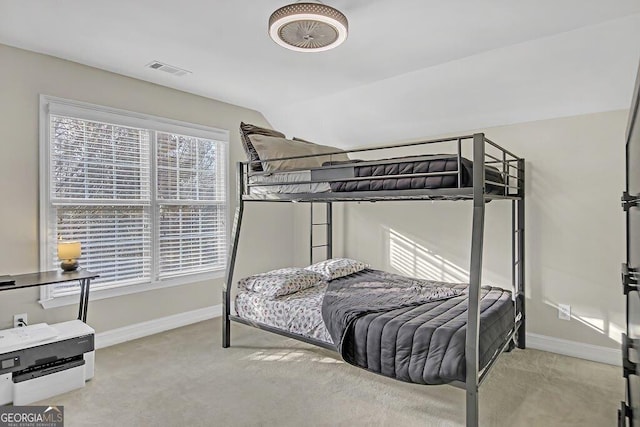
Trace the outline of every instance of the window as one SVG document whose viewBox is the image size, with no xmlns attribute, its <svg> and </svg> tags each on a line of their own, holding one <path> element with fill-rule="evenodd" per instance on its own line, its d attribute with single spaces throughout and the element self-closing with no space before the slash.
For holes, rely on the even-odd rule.
<svg viewBox="0 0 640 427">
<path fill-rule="evenodd" d="M 58 269 L 57 240 L 74 240 L 82 243 L 81 267 L 100 273 L 100 278 L 92 283 L 92 291 L 127 288 L 128 292 L 190 281 L 222 271 L 226 264 L 227 229 L 226 152 L 229 132 L 132 113 L 42 96 L 41 129 L 41 209 L 42 269 Z M 51 285 L 42 295 L 43 301 L 78 293 L 78 284 Z"/>
</svg>

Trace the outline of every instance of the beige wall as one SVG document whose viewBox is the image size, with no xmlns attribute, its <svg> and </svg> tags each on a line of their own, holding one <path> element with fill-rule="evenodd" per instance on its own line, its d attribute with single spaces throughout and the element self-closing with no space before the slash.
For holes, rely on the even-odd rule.
<svg viewBox="0 0 640 427">
<path fill-rule="evenodd" d="M 48 56 L 0 45 L 0 274 L 16 274 L 35 271 L 39 268 L 38 215 L 38 117 L 39 94 L 45 94 L 230 130 L 230 163 L 245 159 L 237 130 L 241 120 L 267 126 L 264 116 L 255 111 L 182 92 Z M 89 306 L 88 324 L 101 331 L 221 303 L 222 279 L 94 301 Z M 293 210 L 279 204 L 259 204 L 247 210 L 240 245 L 238 275 L 247 274 L 293 264 L 292 233 Z M 40 293 L 35 288 L 0 293 L 0 328 L 11 327 L 13 314 L 27 312 L 30 323 L 63 321 L 73 318 L 77 310 L 76 305 L 45 310 L 36 302 Z M 230 168 L 230 188 L 235 189 L 233 168 Z"/>
<path fill-rule="evenodd" d="M 624 218 L 619 202 L 624 183 L 624 135 L 628 111 L 610 112 L 485 129 L 488 137 L 526 159 L 527 175 L 526 217 L 527 299 L 528 332 L 595 345 L 619 348 L 619 335 L 624 324 L 624 308 L 619 278 L 619 268 L 624 256 Z M 374 266 L 416 275 L 451 280 L 466 280 L 470 256 L 471 206 L 469 202 L 396 202 L 398 203 L 348 204 L 346 210 L 346 255 L 370 262 Z M 484 283 L 510 287 L 510 202 L 492 202 L 487 206 L 486 223 Z M 571 304 L 573 319 L 567 322 L 557 319 L 557 303 Z"/>
<path fill-rule="evenodd" d="M 623 143 L 627 112 L 620 111 L 486 129 L 487 136 L 527 159 L 527 262 L 528 332 L 616 348 L 620 329 L 624 323 L 624 310 L 619 283 L 619 266 L 623 259 L 624 223 L 618 199 L 623 185 Z M 267 125 L 261 113 L 50 57 L 0 45 L 0 239 L 0 274 L 16 274 L 38 270 L 38 95 L 46 94 L 231 130 L 230 161 L 245 159 L 236 129 L 240 120 Z M 344 254 L 370 262 L 375 267 L 452 280 L 465 280 L 470 251 L 471 205 L 463 202 L 389 203 L 336 205 L 335 255 Z M 293 264 L 306 266 L 308 258 L 308 205 L 275 204 L 253 204 L 246 210 L 239 255 L 238 276 Z M 221 279 L 91 302 L 88 323 L 101 331 L 220 303 Z M 485 250 L 485 282 L 506 287 L 510 284 L 509 204 L 494 202 L 488 205 Z M 43 310 L 37 302 L 39 291 L 32 289 L 0 293 L 0 328 L 10 327 L 13 313 L 27 312 L 31 323 L 42 321 L 51 323 L 75 317 L 76 306 Z M 557 303 L 571 304 L 574 317 L 570 322 L 557 320 Z M 230 188 L 235 186 L 231 173 Z"/>
</svg>

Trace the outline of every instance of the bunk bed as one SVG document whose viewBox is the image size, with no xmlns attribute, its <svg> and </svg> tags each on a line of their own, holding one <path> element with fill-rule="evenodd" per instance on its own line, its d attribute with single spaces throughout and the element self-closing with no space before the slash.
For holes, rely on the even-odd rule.
<svg viewBox="0 0 640 427">
<path fill-rule="evenodd" d="M 238 163 L 236 171 L 237 197 L 225 286 L 223 290 L 223 347 L 230 347 L 231 322 L 237 322 L 339 352 L 348 363 L 400 380 L 424 384 L 449 384 L 466 390 L 466 426 L 479 426 L 478 391 L 500 354 L 515 347 L 525 348 L 525 259 L 524 254 L 525 224 L 525 161 L 481 134 L 477 134 L 352 150 L 325 150 L 320 154 L 262 158 L 247 149 L 250 160 Z M 437 286 L 438 297 L 414 303 L 389 305 L 387 310 L 375 308 L 376 301 L 366 301 L 366 293 L 359 293 L 352 307 L 349 298 L 335 297 L 344 290 L 353 291 L 362 280 L 398 284 L 401 293 L 419 280 L 366 268 L 340 278 L 328 278 L 325 283 L 267 301 L 241 287 L 235 302 L 237 315 L 231 314 L 231 296 L 238 245 L 245 203 L 278 202 L 322 203 L 326 205 L 326 223 L 316 224 L 311 214 L 311 237 L 315 225 L 324 225 L 327 231 L 325 247 L 327 259 L 332 259 L 332 202 L 379 202 L 401 200 L 444 200 L 469 201 L 473 204 L 470 275 L 469 284 L 422 283 L 418 286 Z M 512 206 L 511 225 L 512 247 L 512 292 L 481 286 L 485 211 L 485 204 L 491 201 L 510 201 Z M 284 313 L 284 319 L 268 319 L 251 312 L 251 306 L 273 304 L 270 311 Z M 412 341 L 417 331 L 405 336 L 406 325 L 417 323 L 426 345 L 417 347 Z M 394 339 L 385 339 L 382 334 L 364 339 L 368 331 L 387 329 L 387 325 L 395 325 Z M 267 163 L 294 160 L 293 166 L 283 171 L 271 171 Z M 395 366 L 397 360 L 420 361 L 421 373 L 400 364 Z M 286 326 L 297 323 L 286 315 L 303 317 L 306 321 L 294 328 Z M 352 160 L 347 155 L 374 157 L 379 151 L 380 159 Z M 313 166 L 295 161 L 319 157 Z M 365 354 L 373 345 L 380 357 L 370 357 Z M 395 361 L 384 360 L 384 354 L 390 354 Z M 315 246 L 311 238 L 310 256 Z M 389 151 L 402 154 L 388 156 Z M 396 351 L 407 352 L 396 357 Z M 431 348 L 423 355 L 422 348 Z"/>
</svg>

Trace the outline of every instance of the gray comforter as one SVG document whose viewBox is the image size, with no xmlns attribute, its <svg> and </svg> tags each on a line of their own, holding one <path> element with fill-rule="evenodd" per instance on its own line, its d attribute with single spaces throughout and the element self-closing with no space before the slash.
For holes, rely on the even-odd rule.
<svg viewBox="0 0 640 427">
<path fill-rule="evenodd" d="M 424 384 L 437 384 L 465 380 L 465 346 L 467 311 L 467 285 L 419 280 L 375 270 L 364 271 L 331 281 L 323 301 L 322 314 L 329 333 L 345 361 L 356 366 L 402 381 Z M 499 288 L 483 287 L 481 293 L 480 366 L 484 368 L 514 325 L 514 308 L 510 293 Z"/>
<path fill-rule="evenodd" d="M 457 155 L 451 155 L 446 159 L 440 154 L 431 159 L 424 156 L 411 156 L 385 160 L 396 160 L 392 163 L 372 164 L 370 160 L 363 165 L 358 164 L 362 161 L 354 160 L 343 162 L 331 162 L 331 166 L 341 165 L 354 168 L 353 174 L 358 180 L 335 181 L 330 182 L 331 190 L 335 192 L 377 191 L 385 190 L 390 191 L 416 189 L 456 188 L 458 184 L 458 175 L 454 173 L 450 175 L 410 177 L 406 175 L 440 172 L 454 172 L 458 170 Z M 473 183 L 473 162 L 463 157 L 461 161 L 461 187 L 471 187 Z M 485 167 L 485 176 L 487 180 L 499 183 L 504 183 L 503 177 L 497 168 L 490 166 Z M 488 183 L 486 189 L 488 193 L 500 194 L 504 191 L 503 187 Z M 388 176 L 384 179 L 364 179 L 365 177 Z"/>
</svg>

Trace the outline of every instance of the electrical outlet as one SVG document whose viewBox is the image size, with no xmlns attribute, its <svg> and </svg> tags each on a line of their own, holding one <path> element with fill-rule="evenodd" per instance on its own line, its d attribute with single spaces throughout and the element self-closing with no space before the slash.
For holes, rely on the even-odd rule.
<svg viewBox="0 0 640 427">
<path fill-rule="evenodd" d="M 21 327 L 26 326 L 28 325 L 27 318 L 27 313 L 21 313 L 23 314 L 18 314 L 14 315 L 14 327 Z"/>
<path fill-rule="evenodd" d="M 571 309 L 570 305 L 564 304 L 559 304 L 558 307 L 558 318 L 562 320 L 567 320 L 567 321 L 571 320 Z"/>
</svg>

